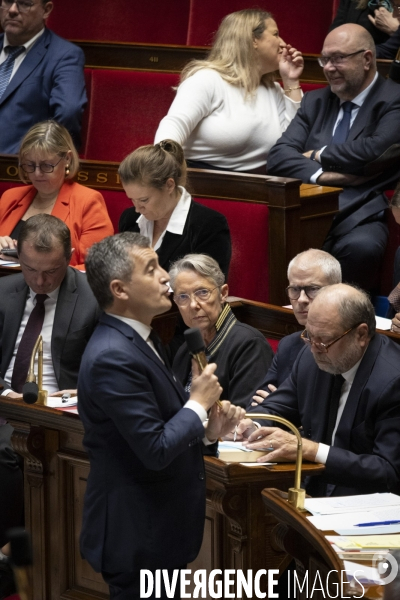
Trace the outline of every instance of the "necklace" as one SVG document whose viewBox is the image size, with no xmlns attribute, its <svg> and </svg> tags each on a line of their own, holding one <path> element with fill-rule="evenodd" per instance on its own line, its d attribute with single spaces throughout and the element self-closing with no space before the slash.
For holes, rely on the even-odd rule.
<svg viewBox="0 0 400 600">
<path fill-rule="evenodd" d="M 39 210 L 41 211 L 48 208 L 54 204 L 57 198 L 56 198 L 52 200 L 51 201 L 48 205 L 38 207 L 34 205 L 34 201 L 31 205 L 31 209 L 32 208 L 35 210 Z"/>
</svg>

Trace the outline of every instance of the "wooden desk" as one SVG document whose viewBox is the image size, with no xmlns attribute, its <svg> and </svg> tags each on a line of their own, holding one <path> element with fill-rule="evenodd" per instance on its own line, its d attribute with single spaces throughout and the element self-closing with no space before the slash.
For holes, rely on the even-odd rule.
<svg viewBox="0 0 400 600">
<path fill-rule="evenodd" d="M 26 528 L 32 533 L 34 556 L 32 600 L 54 600 L 108 598 L 107 588 L 102 580 L 80 556 L 78 542 L 81 525 L 84 495 L 89 469 L 89 462 L 82 445 L 83 427 L 77 415 L 46 407 L 27 405 L 22 402 L 0 397 L 0 414 L 14 426 L 13 443 L 16 451 L 24 457 L 25 509 Z M 206 457 L 207 488 L 207 514 L 203 544 L 199 557 L 189 568 L 219 568 L 264 569 L 270 567 L 284 569 L 288 561 L 285 552 L 273 548 L 270 542 L 270 533 L 276 524 L 276 519 L 270 515 L 265 516 L 260 491 L 270 485 L 285 490 L 293 483 L 294 465 L 250 468 L 235 464 L 227 464 L 215 458 Z M 304 474 L 317 474 L 325 467 L 305 463 Z"/>
<path fill-rule="evenodd" d="M 288 504 L 286 494 L 276 489 L 265 489 L 262 493 L 262 498 L 268 513 L 272 514 L 279 522 L 271 536 L 271 544 L 292 556 L 296 561 L 298 572 L 308 573 L 308 582 L 314 582 L 318 572 L 323 584 L 328 580 L 328 588 L 324 585 L 324 591 L 317 592 L 311 596 L 305 593 L 300 595 L 300 600 L 311 597 L 315 600 L 332 597 L 350 597 L 351 593 L 368 600 L 382 598 L 383 592 L 382 586 L 372 586 L 368 588 L 365 595 L 361 596 L 359 590 L 352 590 L 345 584 L 344 589 L 344 596 L 337 596 L 337 587 L 340 583 L 340 573 L 345 570 L 343 562 L 327 540 L 325 536 L 327 532 L 323 532 L 315 528 L 307 519 L 309 513 L 298 511 Z M 339 576 L 332 575 L 328 578 L 328 573 L 335 570 Z"/>
</svg>

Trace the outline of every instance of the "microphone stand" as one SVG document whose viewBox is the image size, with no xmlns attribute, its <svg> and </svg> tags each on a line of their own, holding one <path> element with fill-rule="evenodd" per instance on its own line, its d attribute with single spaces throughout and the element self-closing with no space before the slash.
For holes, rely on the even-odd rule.
<svg viewBox="0 0 400 600">
<path fill-rule="evenodd" d="M 23 400 L 29 404 L 37 403 L 39 405 L 47 405 L 47 399 L 48 391 L 42 389 L 43 385 L 43 342 L 42 337 L 40 334 L 37 339 L 31 355 L 30 364 L 26 382 L 23 387 Z M 36 376 L 34 370 L 34 365 L 36 354 L 38 354 L 38 369 L 37 384 L 36 381 Z"/>
</svg>

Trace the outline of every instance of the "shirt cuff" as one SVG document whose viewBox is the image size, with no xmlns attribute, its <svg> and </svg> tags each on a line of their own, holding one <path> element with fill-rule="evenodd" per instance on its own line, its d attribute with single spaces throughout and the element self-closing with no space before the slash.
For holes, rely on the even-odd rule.
<svg viewBox="0 0 400 600">
<path fill-rule="evenodd" d="M 318 444 L 318 449 L 315 458 L 315 462 L 323 464 L 326 464 L 330 448 L 328 445 L 321 443 Z"/>
<path fill-rule="evenodd" d="M 207 419 L 207 413 L 206 411 L 197 401 L 189 399 L 184 406 L 184 408 L 187 408 L 193 411 L 197 414 L 203 424 Z"/>
<path fill-rule="evenodd" d="M 10 389 L 6 389 L 1 392 L 0 396 L 7 396 L 10 392 L 14 391 L 11 388 Z"/>
<path fill-rule="evenodd" d="M 324 169 L 320 168 L 310 177 L 310 183 L 317 184 L 317 180 L 319 176 L 323 173 L 323 170 Z"/>
</svg>

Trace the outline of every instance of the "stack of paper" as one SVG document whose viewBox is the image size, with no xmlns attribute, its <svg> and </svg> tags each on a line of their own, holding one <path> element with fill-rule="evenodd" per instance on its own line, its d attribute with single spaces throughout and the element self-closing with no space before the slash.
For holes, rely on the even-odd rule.
<svg viewBox="0 0 400 600">
<path fill-rule="evenodd" d="M 326 539 L 331 543 L 333 548 L 341 559 L 364 561 L 370 561 L 378 556 L 384 557 L 390 551 L 400 548 L 400 535 L 392 534 L 394 535 L 348 536 L 326 536 Z"/>
<path fill-rule="evenodd" d="M 219 453 L 219 458 L 227 462 L 254 463 L 258 458 L 267 454 L 266 450 L 262 451 L 251 450 L 241 444 L 243 442 L 236 442 L 224 441 L 219 443 L 218 447 Z M 256 463 L 260 466 L 264 466 L 267 464 L 275 464 L 273 463 Z"/>
<path fill-rule="evenodd" d="M 332 530 L 341 535 L 363 535 L 400 533 L 400 497 L 391 493 L 377 494 L 341 497 L 306 499 L 305 508 L 314 514 L 308 518 L 313 525 L 319 529 L 328 531 Z"/>
</svg>

